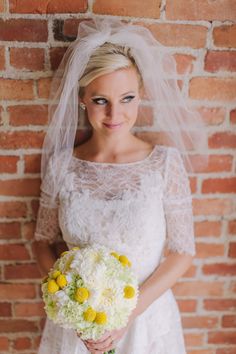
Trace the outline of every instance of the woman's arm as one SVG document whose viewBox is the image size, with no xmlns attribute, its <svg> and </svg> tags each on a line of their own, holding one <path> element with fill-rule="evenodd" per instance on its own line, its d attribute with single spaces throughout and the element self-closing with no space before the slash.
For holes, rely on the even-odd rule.
<svg viewBox="0 0 236 354">
<path fill-rule="evenodd" d="M 49 244 L 47 241 L 34 241 L 33 246 L 33 251 L 38 264 L 39 270 L 42 276 L 42 277 L 46 276 L 49 271 L 52 267 L 55 261 L 56 261 L 56 257 Z"/>
</svg>

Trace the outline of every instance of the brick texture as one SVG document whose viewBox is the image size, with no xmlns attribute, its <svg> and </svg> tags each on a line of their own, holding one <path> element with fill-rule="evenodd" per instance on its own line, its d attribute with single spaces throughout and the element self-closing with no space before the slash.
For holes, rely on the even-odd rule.
<svg viewBox="0 0 236 354">
<path fill-rule="evenodd" d="M 185 97 L 190 99 L 190 105 L 197 110 L 205 122 L 208 135 L 208 149 L 198 153 L 190 149 L 188 153 L 194 167 L 189 176 L 190 187 L 193 195 L 194 228 L 196 244 L 196 255 L 190 268 L 172 288 L 181 313 L 187 354 L 236 354 L 236 280 L 236 219 L 235 215 L 236 171 L 236 78 L 236 2 L 232 0 L 217 1 L 199 0 L 132 0 L 128 1 L 82 0 L 0 0 L 0 196 L 0 353 L 19 354 L 36 354 L 45 321 L 45 314 L 39 285 L 41 277 L 32 247 L 39 204 L 41 149 L 48 123 L 48 106 L 50 102 L 50 87 L 53 74 L 58 67 L 69 44 L 75 40 L 80 22 L 91 17 L 116 16 L 123 21 L 141 25 L 149 29 L 153 35 L 175 58 L 178 77 L 178 84 Z M 136 123 L 136 136 L 154 144 L 170 144 L 166 134 L 158 129 L 150 117 L 150 109 L 144 107 Z M 82 127 L 77 134 L 78 140 L 86 138 L 87 130 Z M 54 246 L 55 254 L 60 254 L 65 247 L 63 243 Z M 208 165 L 203 165 L 201 160 L 208 155 Z"/>
</svg>

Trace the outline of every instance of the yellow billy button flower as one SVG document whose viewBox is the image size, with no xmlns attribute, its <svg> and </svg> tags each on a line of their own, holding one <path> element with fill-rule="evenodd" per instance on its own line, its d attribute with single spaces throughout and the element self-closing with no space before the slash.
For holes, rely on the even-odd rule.
<svg viewBox="0 0 236 354">
<path fill-rule="evenodd" d="M 56 282 L 60 288 L 64 288 L 67 284 L 67 280 L 65 276 L 66 275 L 61 274 L 57 277 Z"/>
<path fill-rule="evenodd" d="M 63 256 L 69 252 L 67 251 L 63 251 L 65 252 L 62 252 L 60 256 L 62 257 Z"/>
<path fill-rule="evenodd" d="M 55 270 L 52 274 L 52 278 L 55 279 L 62 273 L 58 270 Z"/>
<path fill-rule="evenodd" d="M 124 255 L 120 255 L 119 258 L 119 260 L 123 266 L 127 266 L 131 265 L 131 264 L 128 258 Z"/>
<path fill-rule="evenodd" d="M 83 314 L 84 319 L 89 322 L 93 322 L 95 320 L 96 316 L 96 312 L 92 307 L 88 307 L 86 311 Z"/>
<path fill-rule="evenodd" d="M 135 295 L 135 290 L 131 285 L 130 287 L 129 285 L 125 287 L 124 290 L 124 297 L 128 299 L 133 298 Z"/>
<path fill-rule="evenodd" d="M 119 260 L 119 254 L 115 252 L 111 252 L 110 254 Z"/>
<path fill-rule="evenodd" d="M 94 321 L 98 324 L 102 325 L 106 323 L 107 321 L 107 316 L 105 312 L 97 312 L 96 316 Z"/>
<path fill-rule="evenodd" d="M 54 293 L 58 291 L 59 289 L 59 287 L 55 280 L 52 279 L 48 281 L 48 286 L 47 284 L 48 292 L 53 294 Z"/>
<path fill-rule="evenodd" d="M 89 290 L 83 287 L 79 287 L 81 288 L 77 288 L 75 295 L 75 300 L 81 303 L 85 302 L 88 299 L 89 295 Z"/>
<path fill-rule="evenodd" d="M 73 247 L 72 249 L 73 251 L 78 250 L 80 250 L 80 248 L 78 247 Z"/>
</svg>

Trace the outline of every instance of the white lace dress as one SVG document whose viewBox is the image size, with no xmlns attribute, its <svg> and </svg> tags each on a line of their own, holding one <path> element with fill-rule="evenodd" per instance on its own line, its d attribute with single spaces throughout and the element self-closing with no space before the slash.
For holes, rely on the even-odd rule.
<svg viewBox="0 0 236 354">
<path fill-rule="evenodd" d="M 148 156 L 141 161 L 126 163 L 104 163 L 87 161 L 72 157 L 63 185 L 58 196 L 57 204 L 49 208 L 47 187 L 50 182 L 50 168 L 48 169 L 47 178 L 41 188 L 40 205 L 35 236 L 37 240 L 47 239 L 50 243 L 55 241 L 60 233 L 69 247 L 96 242 L 107 246 L 129 257 L 138 276 L 140 284 L 145 281 L 162 261 L 164 245 L 173 252 L 184 253 L 194 255 L 195 251 L 191 202 L 189 183 L 179 152 L 174 148 L 156 145 Z M 184 343 L 180 316 L 177 304 L 170 288 L 157 299 L 140 315 L 136 319 L 124 336 L 116 345 L 116 354 L 186 354 Z M 63 329 L 53 323 L 47 318 L 38 354 L 88 354 L 89 352 L 73 330 Z"/>
</svg>

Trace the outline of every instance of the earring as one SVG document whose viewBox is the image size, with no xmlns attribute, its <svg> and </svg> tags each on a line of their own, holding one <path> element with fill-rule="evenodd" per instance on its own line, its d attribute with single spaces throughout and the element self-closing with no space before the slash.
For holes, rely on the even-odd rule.
<svg viewBox="0 0 236 354">
<path fill-rule="evenodd" d="M 80 102 L 80 106 L 84 111 L 86 108 L 86 107 L 84 103 L 82 102 Z"/>
</svg>

